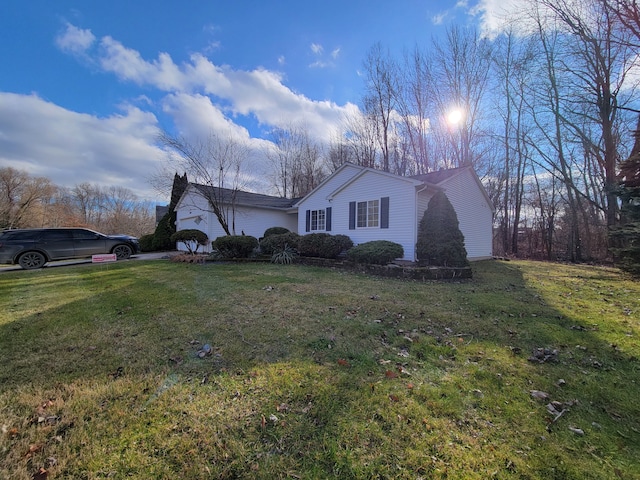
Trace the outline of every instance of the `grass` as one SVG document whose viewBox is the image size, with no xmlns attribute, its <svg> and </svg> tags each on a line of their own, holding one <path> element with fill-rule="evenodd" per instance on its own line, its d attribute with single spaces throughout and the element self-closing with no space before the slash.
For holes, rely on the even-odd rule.
<svg viewBox="0 0 640 480">
<path fill-rule="evenodd" d="M 289 265 L 219 264 L 191 265 L 154 261 L 0 273 L 0 478 L 21 479 L 180 478 L 405 479 L 640 479 L 640 285 L 613 269 L 528 262 L 481 262 L 474 265 L 474 280 L 457 283 L 423 283 L 375 278 L 327 269 Z M 528 360 L 538 347 L 555 353 L 543 363 Z M 212 354 L 201 359 L 196 353 L 208 342 Z M 546 408 L 552 402 L 561 414 L 557 419 Z M 531 391 L 543 391 L 549 398 L 536 399 Z"/>
</svg>

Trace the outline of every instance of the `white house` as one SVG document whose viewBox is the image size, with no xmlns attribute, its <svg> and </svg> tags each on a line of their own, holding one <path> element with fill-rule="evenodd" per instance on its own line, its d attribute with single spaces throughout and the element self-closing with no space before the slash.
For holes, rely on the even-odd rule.
<svg viewBox="0 0 640 480">
<path fill-rule="evenodd" d="M 293 200 L 238 191 L 235 206 L 235 232 L 260 237 L 268 227 L 282 226 L 300 234 L 323 232 L 348 235 L 356 245 L 373 240 L 389 240 L 402 245 L 405 253 L 404 260 L 416 261 L 415 248 L 419 223 L 433 194 L 442 189 L 455 209 L 465 241 L 469 261 L 490 258 L 492 254 L 492 228 L 494 207 L 479 179 L 471 167 L 448 169 L 412 177 L 404 177 L 357 165 L 345 163 L 302 199 Z M 224 234 L 215 216 L 210 212 L 203 192 L 207 187 L 191 183 L 176 206 L 178 230 L 197 227 L 213 239 Z"/>
<path fill-rule="evenodd" d="M 278 226 L 284 227 L 292 231 L 297 231 L 297 209 L 293 206 L 297 199 L 289 199 L 247 192 L 224 189 L 216 189 L 216 198 L 228 198 L 228 202 L 222 202 L 230 228 L 232 234 L 244 234 L 260 238 L 267 228 Z M 211 210 L 208 199 L 212 195 L 210 191 L 213 187 L 190 183 L 176 205 L 176 230 L 197 229 L 205 232 L 210 240 L 226 235 L 216 216 Z M 210 242 L 203 251 L 211 251 Z M 230 201 L 231 195 L 235 195 L 235 201 Z M 180 243 L 178 248 L 184 248 Z"/>
</svg>

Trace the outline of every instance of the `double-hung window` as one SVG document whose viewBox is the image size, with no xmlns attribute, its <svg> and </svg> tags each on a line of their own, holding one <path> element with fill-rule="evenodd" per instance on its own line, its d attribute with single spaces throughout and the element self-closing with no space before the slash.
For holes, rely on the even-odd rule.
<svg viewBox="0 0 640 480">
<path fill-rule="evenodd" d="M 349 218 L 349 230 L 354 230 L 358 228 L 376 228 L 389 229 L 390 203 L 390 197 L 383 197 L 379 199 L 363 201 L 353 201 L 349 202 L 349 208 L 348 212 Z"/>
<path fill-rule="evenodd" d="M 305 232 L 317 232 L 321 231 L 330 232 L 332 227 L 332 207 L 328 207 L 324 209 L 312 210 L 306 210 L 306 221 Z"/>
<path fill-rule="evenodd" d="M 379 225 L 379 199 L 366 201 L 357 202 L 357 228 L 378 227 Z"/>
<path fill-rule="evenodd" d="M 311 220 L 310 231 L 326 231 L 326 212 L 323 208 L 322 210 L 311 210 Z"/>
</svg>

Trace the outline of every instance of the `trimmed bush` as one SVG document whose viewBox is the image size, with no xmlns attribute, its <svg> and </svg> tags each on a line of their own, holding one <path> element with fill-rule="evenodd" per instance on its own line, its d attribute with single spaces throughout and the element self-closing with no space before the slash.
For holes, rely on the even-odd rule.
<svg viewBox="0 0 640 480">
<path fill-rule="evenodd" d="M 378 240 L 364 243 L 351 248 L 347 253 L 347 259 L 354 262 L 359 263 L 385 265 L 391 262 L 396 258 L 400 258 L 404 256 L 404 248 L 399 244 L 385 240 Z"/>
<path fill-rule="evenodd" d="M 333 237 L 338 244 L 340 248 L 340 253 L 344 251 L 348 251 L 350 249 L 354 246 L 354 244 L 352 240 L 349 236 L 340 234 L 338 234 L 333 236 Z"/>
<path fill-rule="evenodd" d="M 154 234 L 148 234 L 144 235 L 139 238 L 139 242 L 140 248 L 142 252 L 149 252 L 153 251 L 153 244 Z"/>
<path fill-rule="evenodd" d="M 459 228 L 459 224 L 455 210 L 443 191 L 438 191 L 431 199 L 419 225 L 416 253 L 420 263 L 425 265 L 455 267 L 468 267 L 467 253 L 464 244 L 464 237 Z"/>
<path fill-rule="evenodd" d="M 193 254 L 197 253 L 199 246 L 205 246 L 208 241 L 208 236 L 202 231 L 195 229 L 186 229 L 175 232 L 171 237 L 171 241 L 175 243 L 183 243 L 189 253 Z"/>
<path fill-rule="evenodd" d="M 264 231 L 263 238 L 266 238 L 270 236 L 275 235 L 285 234 L 290 232 L 290 230 L 284 227 L 271 227 Z"/>
<path fill-rule="evenodd" d="M 233 235 L 229 236 L 224 236 L 216 238 L 212 243 L 212 246 L 214 250 L 218 251 L 221 256 L 227 258 L 248 258 L 253 254 L 254 250 L 258 247 L 259 243 L 255 237 L 246 235 Z"/>
<path fill-rule="evenodd" d="M 327 233 L 312 233 L 300 237 L 298 244 L 298 252 L 301 256 L 314 257 L 333 259 L 337 258 L 343 250 L 350 248 L 353 244 L 350 238 L 344 235 L 338 235 L 334 236 Z"/>
<path fill-rule="evenodd" d="M 287 246 L 293 249 L 297 250 L 300 237 L 299 235 L 293 232 L 289 232 L 280 234 L 275 234 L 267 236 L 265 231 L 265 236 L 260 242 L 260 249 L 262 254 L 268 255 L 272 255 L 277 252 L 284 250 L 285 246 Z"/>
</svg>

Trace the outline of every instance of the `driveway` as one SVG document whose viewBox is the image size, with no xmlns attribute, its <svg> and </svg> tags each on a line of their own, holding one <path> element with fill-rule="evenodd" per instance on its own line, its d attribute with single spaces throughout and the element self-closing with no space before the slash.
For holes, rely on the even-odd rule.
<svg viewBox="0 0 640 480">
<path fill-rule="evenodd" d="M 170 255 L 175 252 L 152 252 L 150 253 L 142 253 L 134 255 L 127 261 L 144 260 L 164 260 L 169 259 Z M 42 268 L 62 267 L 71 265 L 92 264 L 91 258 L 85 258 L 81 259 L 77 259 L 49 262 Z M 0 273 L 10 271 L 23 270 L 17 265 L 0 265 Z M 104 263 L 99 265 L 105 265 Z"/>
</svg>

